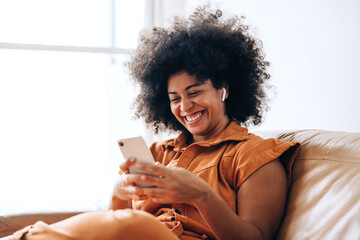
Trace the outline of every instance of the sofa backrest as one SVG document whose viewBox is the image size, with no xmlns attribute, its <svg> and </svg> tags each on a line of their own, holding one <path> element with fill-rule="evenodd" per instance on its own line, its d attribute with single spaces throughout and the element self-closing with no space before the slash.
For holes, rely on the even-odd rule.
<svg viewBox="0 0 360 240">
<path fill-rule="evenodd" d="M 293 131 L 268 131 L 256 132 L 256 134 L 265 138 L 277 138 L 287 141 L 296 141 L 301 143 L 301 149 L 295 161 L 293 168 L 292 183 L 289 190 L 288 203 L 285 215 L 277 237 L 277 239 L 289 239 L 293 240 L 314 239 L 360 239 L 360 133 L 353 133 L 318 130 L 295 130 Z"/>
</svg>

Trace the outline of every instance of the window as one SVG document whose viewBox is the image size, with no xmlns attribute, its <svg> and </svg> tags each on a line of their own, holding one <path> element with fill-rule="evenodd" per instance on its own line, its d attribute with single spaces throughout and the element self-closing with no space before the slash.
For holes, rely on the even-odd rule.
<svg viewBox="0 0 360 240">
<path fill-rule="evenodd" d="M 52 0 L 1 0 L 0 5 L 0 149 L 0 191 L 2 195 L 0 202 L 0 213 L 11 212 L 58 210 L 88 210 L 105 207 L 107 203 L 101 202 L 99 196 L 109 195 L 117 175 L 118 166 L 122 157 L 116 143 L 117 138 L 146 134 L 142 121 L 133 121 L 130 105 L 136 94 L 136 89 L 127 81 L 128 77 L 123 65 L 137 44 L 138 33 L 144 26 L 145 7 L 146 1 L 96 0 Z"/>
</svg>

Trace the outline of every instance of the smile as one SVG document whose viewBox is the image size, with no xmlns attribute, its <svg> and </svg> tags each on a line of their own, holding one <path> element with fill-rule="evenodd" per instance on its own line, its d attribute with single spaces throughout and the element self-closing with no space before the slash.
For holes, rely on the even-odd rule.
<svg viewBox="0 0 360 240">
<path fill-rule="evenodd" d="M 202 111 L 195 114 L 186 116 L 185 115 L 185 119 L 189 122 L 192 122 L 200 118 L 204 113 L 204 111 Z"/>
</svg>

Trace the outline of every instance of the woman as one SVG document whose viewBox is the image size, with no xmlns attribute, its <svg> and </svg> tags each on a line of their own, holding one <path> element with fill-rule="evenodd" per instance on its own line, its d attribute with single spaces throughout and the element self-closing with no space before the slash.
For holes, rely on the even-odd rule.
<svg viewBox="0 0 360 240">
<path fill-rule="evenodd" d="M 260 43 L 249 34 L 247 28 L 237 16 L 223 20 L 222 11 L 213 12 L 205 7 L 197 9 L 193 15 L 187 20 L 176 18 L 169 29 L 157 28 L 143 34 L 138 48 L 128 65 L 132 77 L 141 86 L 141 92 L 136 100 L 138 117 L 143 117 L 148 125 L 153 127 L 156 132 L 165 130 L 182 131 L 178 138 L 152 144 L 150 148 L 157 164 L 136 163 L 136 159 L 129 159 L 120 166 L 120 178 L 115 187 L 109 212 L 86 213 L 51 225 L 39 222 L 14 234 L 14 239 L 18 239 L 23 235 L 28 239 L 271 239 L 275 236 L 283 215 L 291 167 L 299 146 L 296 142 L 287 143 L 272 139 L 265 140 L 248 132 L 246 128 L 239 125 L 258 124 L 262 121 L 262 114 L 266 107 L 266 96 L 264 92 L 269 75 L 266 71 L 268 64 L 264 59 Z M 132 165 L 157 175 L 129 174 L 128 168 Z M 156 187 L 136 187 L 135 182 L 148 182 Z"/>
</svg>

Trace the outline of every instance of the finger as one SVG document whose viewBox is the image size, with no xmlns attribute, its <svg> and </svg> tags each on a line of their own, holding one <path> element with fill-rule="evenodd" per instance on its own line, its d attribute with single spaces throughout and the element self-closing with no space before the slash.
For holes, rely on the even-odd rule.
<svg viewBox="0 0 360 240">
<path fill-rule="evenodd" d="M 131 165 L 135 164 L 137 160 L 134 158 L 130 158 L 128 159 L 124 162 L 121 164 L 120 165 L 120 170 L 126 174 L 130 173 L 129 172 L 129 168 Z"/>
<path fill-rule="evenodd" d="M 134 192 L 134 194 L 141 196 L 146 195 L 146 196 L 151 198 L 156 197 L 164 197 L 168 195 L 168 190 L 164 189 L 165 188 L 153 187 L 146 188 L 142 187 L 135 187 Z"/>
<path fill-rule="evenodd" d="M 141 180 L 142 174 L 126 174 L 125 176 L 124 174 L 122 181 L 123 181 L 123 185 L 124 187 L 129 186 L 134 186 L 134 183 L 142 181 Z"/>
<path fill-rule="evenodd" d="M 171 187 L 171 183 L 167 178 L 155 176 L 144 174 L 140 176 L 140 181 L 143 182 L 150 183 L 148 184 L 154 185 L 158 187 L 165 188 L 169 188 Z"/>
<path fill-rule="evenodd" d="M 172 174 L 172 169 L 170 169 L 160 164 L 144 163 L 136 163 L 135 166 L 137 168 L 148 172 L 153 173 L 158 176 L 168 177 L 169 176 Z"/>
<path fill-rule="evenodd" d="M 129 198 L 136 200 L 145 200 L 150 198 L 147 195 L 139 194 L 136 193 L 136 188 L 134 186 L 131 186 L 124 188 L 124 192 L 125 191 Z"/>
<path fill-rule="evenodd" d="M 167 197 L 153 197 L 149 198 L 152 199 L 150 200 L 156 203 L 174 203 L 174 200 L 172 200 Z"/>
</svg>

